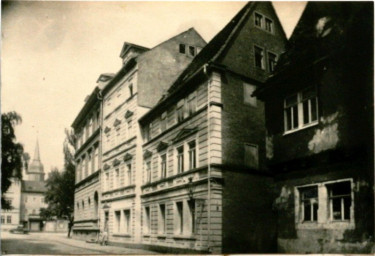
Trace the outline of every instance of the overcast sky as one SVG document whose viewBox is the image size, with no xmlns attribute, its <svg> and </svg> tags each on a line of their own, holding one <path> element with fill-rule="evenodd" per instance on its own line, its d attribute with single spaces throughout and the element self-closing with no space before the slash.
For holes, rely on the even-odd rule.
<svg viewBox="0 0 375 256">
<path fill-rule="evenodd" d="M 101 73 L 116 72 L 121 68 L 120 50 L 124 41 L 151 47 L 191 27 L 195 28 L 207 42 L 224 27 L 237 12 L 244 6 L 246 2 L 77 2 L 17 2 L 3 7 L 2 18 L 1 111 L 5 112 L 14 110 L 22 116 L 24 122 L 16 128 L 17 140 L 23 144 L 26 152 L 33 158 L 35 144 L 37 136 L 39 137 L 41 159 L 47 173 L 54 166 L 62 169 L 63 163 L 62 144 L 65 136 L 64 129 L 69 127 L 83 105 L 85 96 L 91 93 L 96 84 L 96 80 Z M 287 36 L 291 34 L 307 2 L 273 2 L 274 6 Z"/>
</svg>

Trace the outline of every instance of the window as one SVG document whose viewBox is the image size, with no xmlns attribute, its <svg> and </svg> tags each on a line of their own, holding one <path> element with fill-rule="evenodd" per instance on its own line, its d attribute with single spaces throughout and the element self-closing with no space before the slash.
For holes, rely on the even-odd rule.
<svg viewBox="0 0 375 256">
<path fill-rule="evenodd" d="M 7 224 L 11 224 L 12 222 L 12 216 L 7 216 Z"/>
<path fill-rule="evenodd" d="M 188 201 L 188 205 L 189 207 L 188 211 L 189 215 L 189 225 L 191 235 L 196 233 L 196 227 L 195 210 L 195 201 L 196 200 L 192 199 Z"/>
<path fill-rule="evenodd" d="M 161 115 L 160 124 L 160 131 L 163 132 L 166 130 L 167 125 L 167 121 L 166 116 L 167 118 L 167 113 L 165 112 Z"/>
<path fill-rule="evenodd" d="M 1 216 L 1 224 L 4 224 L 5 222 L 5 216 Z"/>
<path fill-rule="evenodd" d="M 295 212 L 297 227 L 302 229 L 306 228 L 327 229 L 335 228 L 340 229 L 353 229 L 355 228 L 352 186 L 353 182 L 352 179 L 344 179 L 342 180 L 328 181 L 314 184 L 304 185 L 295 189 Z"/>
<path fill-rule="evenodd" d="M 187 105 L 188 103 L 188 114 L 189 116 L 196 112 L 196 104 L 197 106 L 196 99 L 196 93 L 194 92 L 192 93 L 188 96 Z"/>
<path fill-rule="evenodd" d="M 161 170 L 160 174 L 160 178 L 163 179 L 166 177 L 167 169 L 167 162 L 166 153 L 165 153 L 160 156 L 160 165 Z"/>
<path fill-rule="evenodd" d="M 317 123 L 318 119 L 318 104 L 316 91 L 312 86 L 298 93 L 288 97 L 284 101 L 284 123 L 285 131 L 295 130 Z"/>
<path fill-rule="evenodd" d="M 327 185 L 328 190 L 329 202 L 329 210 L 330 208 L 329 215 L 331 221 L 341 221 L 350 220 L 351 197 L 351 183 L 349 181 L 345 182 L 335 183 L 331 185 Z"/>
<path fill-rule="evenodd" d="M 89 176 L 92 172 L 92 166 L 93 168 L 92 163 L 92 154 L 91 150 L 89 151 L 88 151 L 87 166 L 88 171 L 87 172 L 87 176 Z"/>
<path fill-rule="evenodd" d="M 130 210 L 125 210 L 123 211 L 124 217 L 124 231 L 126 234 L 130 234 L 130 227 L 131 229 L 130 220 Z"/>
<path fill-rule="evenodd" d="M 195 56 L 195 47 L 193 46 L 189 46 L 189 55 L 191 56 Z"/>
<path fill-rule="evenodd" d="M 86 161 L 85 157 L 83 158 L 82 159 L 82 166 L 81 175 L 81 179 L 83 179 L 87 176 Z"/>
<path fill-rule="evenodd" d="M 133 84 L 130 84 L 128 88 L 129 88 L 129 94 L 131 98 L 133 95 Z"/>
<path fill-rule="evenodd" d="M 150 213 L 150 207 L 148 206 L 144 208 L 144 234 L 149 234 L 151 230 L 151 226 Z"/>
<path fill-rule="evenodd" d="M 158 229 L 158 233 L 161 234 L 165 234 L 166 230 L 166 217 L 165 212 L 166 214 L 166 208 L 165 204 L 160 204 L 159 207 L 159 214 Z"/>
<path fill-rule="evenodd" d="M 151 124 L 147 124 L 144 128 L 144 138 L 145 142 L 149 141 L 150 139 L 150 128 Z"/>
<path fill-rule="evenodd" d="M 117 168 L 116 170 L 115 168 L 114 183 L 114 188 L 118 188 L 119 187 L 120 177 L 119 172 L 119 168 Z"/>
<path fill-rule="evenodd" d="M 183 121 L 184 117 L 184 99 L 183 99 L 179 101 L 177 105 L 177 121 L 179 122 Z"/>
<path fill-rule="evenodd" d="M 175 229 L 175 233 L 178 234 L 183 234 L 184 230 L 183 227 L 184 227 L 183 210 L 183 202 L 176 202 L 176 210 Z"/>
<path fill-rule="evenodd" d="M 196 143 L 197 142 L 193 141 L 189 143 L 188 142 L 189 149 L 188 154 L 189 152 L 189 169 L 193 169 L 196 168 Z"/>
<path fill-rule="evenodd" d="M 119 211 L 115 211 L 115 219 L 114 232 L 116 233 L 120 233 L 121 224 L 120 220 L 121 216 L 121 212 Z"/>
<path fill-rule="evenodd" d="M 256 90 L 256 86 L 249 84 L 244 83 L 243 85 L 244 89 L 244 103 L 252 106 L 255 107 L 257 106 L 257 98 L 252 96 L 253 92 Z"/>
<path fill-rule="evenodd" d="M 315 221 L 315 223 L 318 219 L 318 191 L 317 186 L 314 186 L 310 187 L 300 188 L 300 195 L 301 213 L 301 217 L 302 221 Z"/>
<path fill-rule="evenodd" d="M 97 146 L 95 147 L 94 156 L 94 162 L 93 169 L 94 171 L 98 170 L 99 166 L 99 147 Z"/>
<path fill-rule="evenodd" d="M 255 46 L 254 47 L 255 64 L 256 67 L 263 69 L 265 69 L 264 60 L 264 52 L 262 48 Z"/>
<path fill-rule="evenodd" d="M 183 146 L 181 146 L 177 148 L 177 173 L 182 173 L 184 170 L 184 150 Z"/>
<path fill-rule="evenodd" d="M 185 54 L 186 50 L 185 48 L 185 44 L 180 44 L 179 47 L 179 52 L 183 54 Z"/>
<path fill-rule="evenodd" d="M 146 183 L 150 183 L 151 181 L 151 160 L 148 160 L 146 163 Z"/>
<path fill-rule="evenodd" d="M 277 56 L 274 54 L 270 52 L 268 52 L 268 70 L 269 72 L 273 72 L 275 68 L 277 60 Z"/>
<path fill-rule="evenodd" d="M 245 144 L 245 150 L 244 148 L 245 153 L 244 160 L 245 166 L 250 167 L 248 168 L 258 169 L 259 167 L 259 159 L 258 146 L 254 144 Z"/>
<path fill-rule="evenodd" d="M 132 172 L 131 174 L 132 170 L 132 166 L 129 162 L 129 164 L 127 164 L 127 185 L 131 185 L 132 183 L 132 179 L 131 181 L 132 177 Z"/>
<path fill-rule="evenodd" d="M 259 14 L 260 13 L 255 13 L 255 25 L 261 28 L 263 27 L 262 24 L 263 19 L 263 15 Z"/>
<path fill-rule="evenodd" d="M 273 21 L 267 18 L 265 18 L 265 30 L 271 33 L 273 33 Z"/>
</svg>

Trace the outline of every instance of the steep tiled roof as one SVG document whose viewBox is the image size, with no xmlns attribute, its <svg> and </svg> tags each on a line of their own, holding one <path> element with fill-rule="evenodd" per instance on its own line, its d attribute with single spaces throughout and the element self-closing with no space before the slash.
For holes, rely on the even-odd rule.
<svg viewBox="0 0 375 256">
<path fill-rule="evenodd" d="M 189 65 L 181 74 L 173 84 L 168 91 L 171 93 L 181 86 L 182 82 L 183 82 L 195 73 L 205 64 L 216 59 L 230 40 L 232 36 L 245 16 L 256 3 L 254 2 L 250 2 L 245 5 L 227 25 L 207 44 L 193 60 Z"/>
<path fill-rule="evenodd" d="M 367 7 L 363 3 L 347 2 L 309 2 L 306 7 L 292 35 L 289 40 L 287 47 L 286 52 L 280 57 L 274 73 L 268 80 L 266 86 L 257 90 L 255 93 L 258 97 L 269 88 L 291 77 L 297 77 L 305 70 L 313 70 L 312 67 L 331 56 L 342 52 L 351 38 L 348 33 L 353 25 L 353 21 L 360 10 Z"/>
<path fill-rule="evenodd" d="M 163 105 L 165 101 L 173 96 L 172 94 L 180 88 L 184 86 L 184 82 L 202 69 L 205 64 L 214 62 L 221 54 L 231 40 L 242 22 L 245 18 L 255 6 L 257 2 L 248 2 L 234 17 L 210 42 L 206 45 L 192 61 L 188 66 L 180 75 L 172 85 L 169 89 L 167 94 L 162 97 L 156 106 L 150 111 L 140 118 L 141 122 L 146 119 L 151 115 L 153 111 Z"/>
<path fill-rule="evenodd" d="M 35 193 L 40 192 L 38 193 L 43 193 L 47 191 L 45 182 L 43 181 L 22 181 L 22 192 L 33 192 Z"/>
</svg>

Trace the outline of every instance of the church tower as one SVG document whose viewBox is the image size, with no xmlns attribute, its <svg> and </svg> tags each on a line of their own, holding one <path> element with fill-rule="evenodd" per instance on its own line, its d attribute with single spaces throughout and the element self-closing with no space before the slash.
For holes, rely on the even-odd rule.
<svg viewBox="0 0 375 256">
<path fill-rule="evenodd" d="M 28 180 L 35 181 L 44 181 L 44 174 L 45 176 L 43 164 L 41 163 L 40 156 L 38 139 L 37 138 L 34 154 L 33 159 L 29 167 L 27 172 Z"/>
</svg>

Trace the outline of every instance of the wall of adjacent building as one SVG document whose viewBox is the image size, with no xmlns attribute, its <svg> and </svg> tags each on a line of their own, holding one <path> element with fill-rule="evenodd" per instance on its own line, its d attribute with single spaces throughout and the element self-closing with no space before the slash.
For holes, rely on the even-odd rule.
<svg viewBox="0 0 375 256">
<path fill-rule="evenodd" d="M 139 105 L 146 107 L 153 107 L 159 100 L 181 73 L 187 66 L 191 62 L 194 57 L 188 54 L 188 47 L 190 46 L 202 48 L 207 44 L 202 37 L 192 28 L 184 32 L 156 46 L 149 51 L 139 56 L 137 60 L 139 71 L 139 78 L 138 85 L 140 94 L 139 95 Z M 186 45 L 186 54 L 179 53 L 179 47 L 180 43 Z"/>
</svg>

